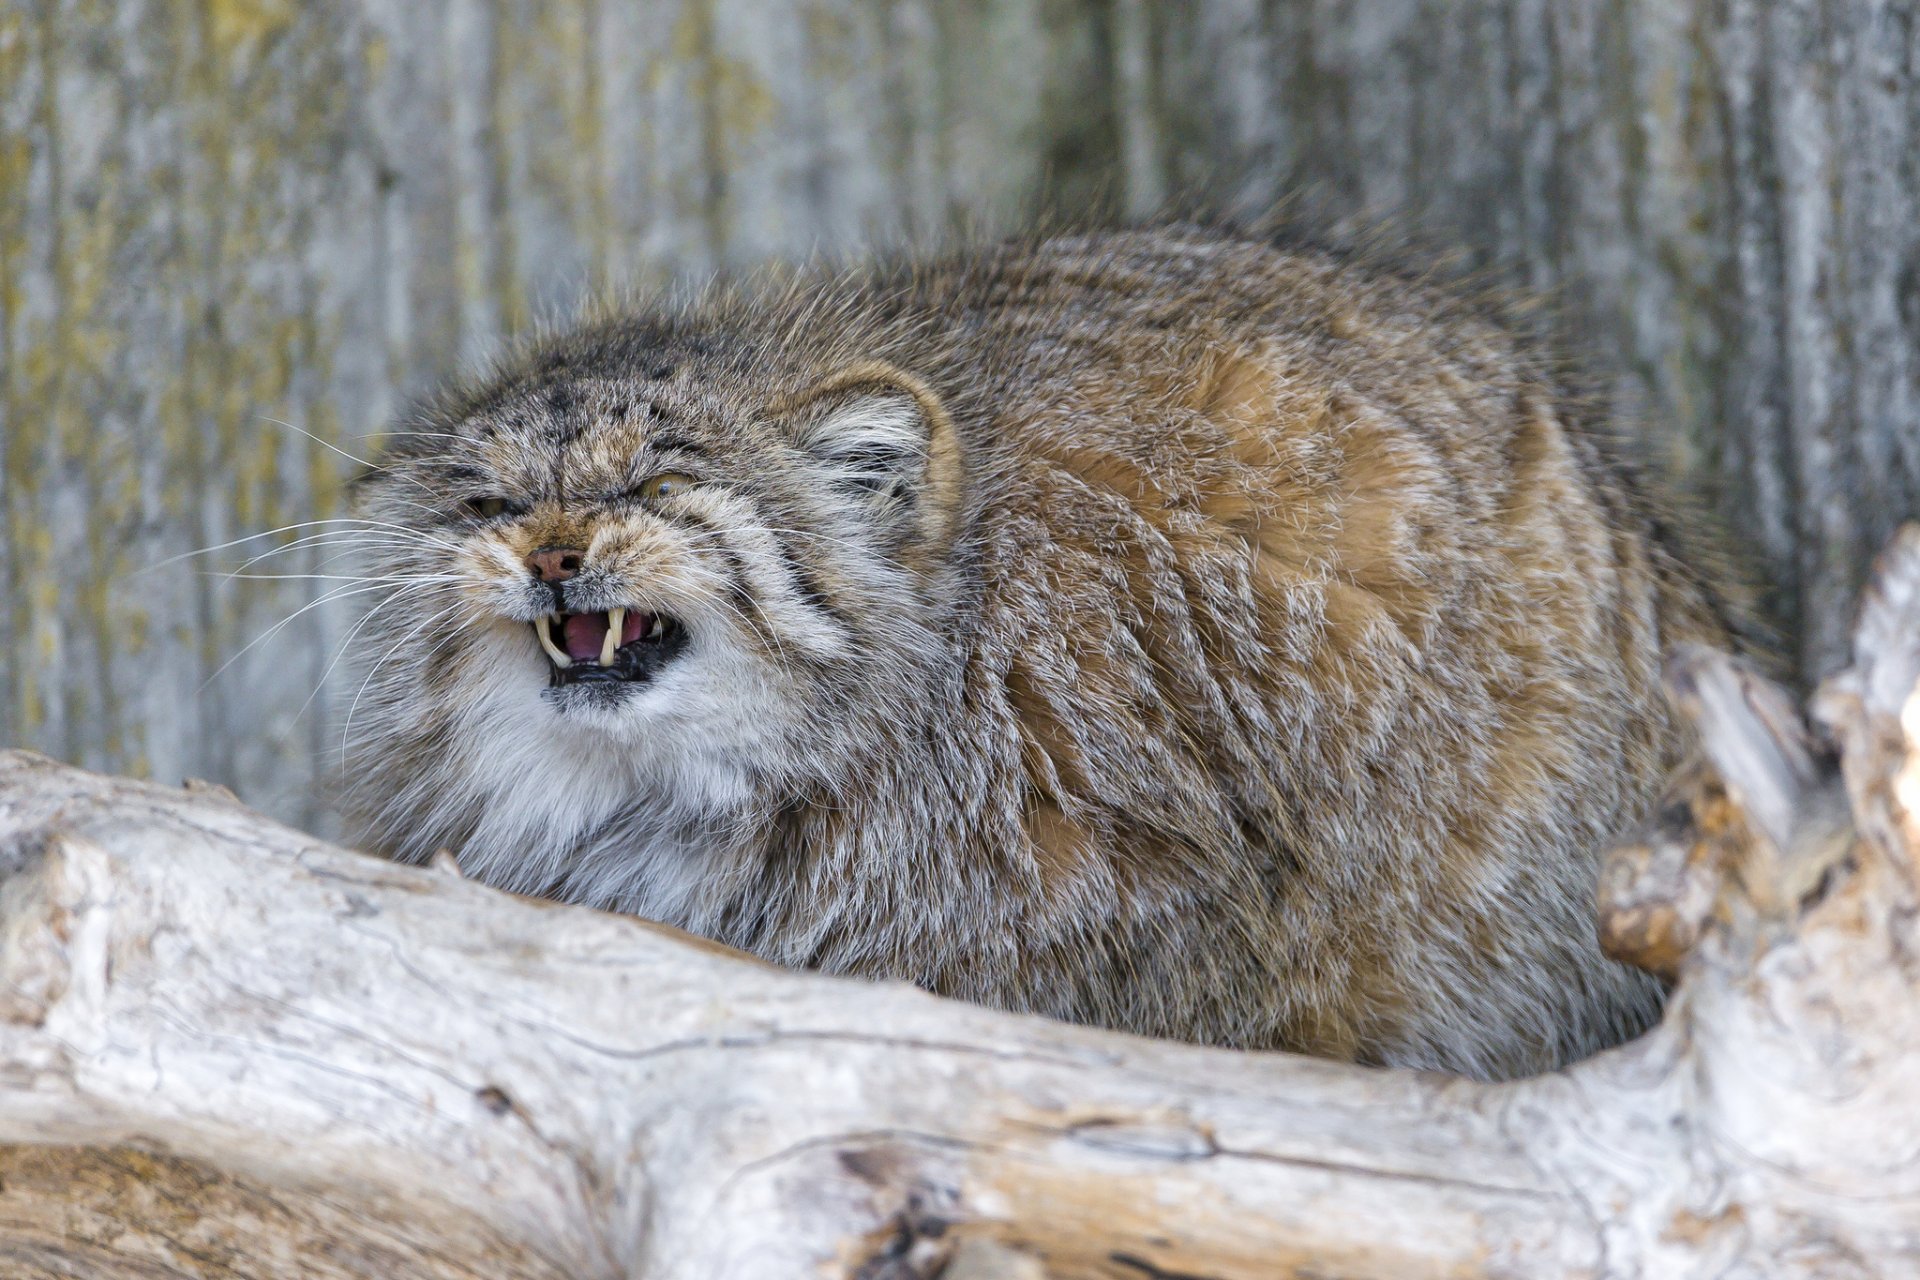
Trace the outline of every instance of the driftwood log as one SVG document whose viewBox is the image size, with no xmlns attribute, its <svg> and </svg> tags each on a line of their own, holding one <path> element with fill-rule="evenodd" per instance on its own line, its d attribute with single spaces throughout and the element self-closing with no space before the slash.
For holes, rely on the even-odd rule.
<svg viewBox="0 0 1920 1280">
<path fill-rule="evenodd" d="M 1860 614 L 1853 665 L 1815 697 L 1811 728 L 1781 692 L 1720 654 L 1677 654 L 1670 680 L 1705 749 L 1645 838 L 1615 855 L 1601 892 L 1601 929 L 1614 951 L 1678 980 L 1664 1023 L 1643 1039 L 1562 1072 L 1506 1086 L 1152 1042 L 954 1004 L 909 989 L 779 971 L 646 923 L 502 895 L 439 869 L 405 869 L 303 837 L 208 789 L 178 791 L 91 775 L 18 752 L 0 764 L 0 968 L 0 1273 L 8 1277 L 595 1277 L 910 1280 L 1491 1276 L 1870 1277 L 1920 1273 L 1920 527 L 1887 550 Z"/>
</svg>

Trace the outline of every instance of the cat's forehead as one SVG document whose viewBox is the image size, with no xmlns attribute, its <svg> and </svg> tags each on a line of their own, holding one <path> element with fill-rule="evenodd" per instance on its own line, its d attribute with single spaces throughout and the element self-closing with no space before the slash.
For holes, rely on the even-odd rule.
<svg viewBox="0 0 1920 1280">
<path fill-rule="evenodd" d="M 565 445 L 597 434 L 642 434 L 663 423 L 699 421 L 713 416 L 713 397 L 685 384 L 576 376 L 546 378 L 505 386 L 467 418 L 467 433 L 477 441 L 497 441 L 516 446 Z"/>
<path fill-rule="evenodd" d="M 764 397 L 751 386 L 725 385 L 707 377 L 632 378 L 573 376 L 503 385 L 468 411 L 458 431 L 446 437 L 443 461 L 462 471 L 475 471 L 524 492 L 581 491 L 634 480 L 652 459 L 697 456 L 715 463 L 728 459 L 732 471 L 753 456 L 765 428 Z"/>
</svg>

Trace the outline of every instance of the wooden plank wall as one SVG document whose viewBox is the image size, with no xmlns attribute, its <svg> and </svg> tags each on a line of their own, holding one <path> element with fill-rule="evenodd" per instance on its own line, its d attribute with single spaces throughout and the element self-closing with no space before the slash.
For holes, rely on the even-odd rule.
<svg viewBox="0 0 1920 1280">
<path fill-rule="evenodd" d="M 1920 514 L 1920 20 L 1905 0 L 620 0 L 0 0 L 0 740 L 114 772 L 220 779 L 269 812 L 325 829 L 319 779 L 340 741 L 333 656 L 350 637 L 351 600 L 315 605 L 335 582 L 225 578 L 263 540 L 184 560 L 188 552 L 339 512 L 344 479 L 415 393 L 486 358 L 504 335 L 563 318 L 592 289 L 656 290 L 722 267 L 1012 226 L 1033 206 L 1145 212 L 1199 190 L 1250 211 L 1303 191 L 1317 207 L 1398 222 L 1554 297 L 1565 329 L 1594 352 L 1643 426 L 1648 450 L 1709 490 L 1761 561 L 1804 675 L 1837 665 L 1848 601 L 1874 548 L 1899 516 Z M 327 573 L 317 556 L 279 556 L 282 572 Z"/>
</svg>

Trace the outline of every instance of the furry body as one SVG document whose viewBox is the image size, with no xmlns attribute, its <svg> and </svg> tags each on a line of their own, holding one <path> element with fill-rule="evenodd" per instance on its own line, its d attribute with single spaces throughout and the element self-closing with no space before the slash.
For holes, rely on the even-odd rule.
<svg viewBox="0 0 1920 1280">
<path fill-rule="evenodd" d="M 1677 640 L 1725 641 L 1718 603 L 1681 565 L 1538 354 L 1496 321 L 1426 283 L 1232 235 L 1179 226 L 1004 245 L 928 265 L 724 293 L 671 313 L 618 317 L 535 346 L 487 385 L 449 392 L 395 442 L 360 494 L 377 569 L 395 585 L 367 623 L 368 676 L 349 729 L 348 800 L 375 845 L 412 860 L 451 846 L 469 873 L 502 886 L 654 917 L 790 965 L 905 979 L 952 996 L 1162 1036 L 1503 1076 L 1543 1069 L 1633 1033 L 1657 1012 L 1658 987 L 1598 953 L 1592 907 L 1597 851 L 1645 812 L 1679 750 L 1656 685 L 1661 652 Z M 549 685 L 535 618 L 619 606 L 675 618 L 686 648 L 643 684 Z M 557 545 L 582 552 L 580 574 L 555 588 L 528 573 L 528 554 Z"/>
</svg>

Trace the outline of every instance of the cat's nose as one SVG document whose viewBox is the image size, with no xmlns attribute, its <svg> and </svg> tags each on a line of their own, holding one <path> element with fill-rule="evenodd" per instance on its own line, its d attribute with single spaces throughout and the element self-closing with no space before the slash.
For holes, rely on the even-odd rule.
<svg viewBox="0 0 1920 1280">
<path fill-rule="evenodd" d="M 580 569 L 584 553 L 580 549 L 547 547 L 532 552 L 526 559 L 527 566 L 536 578 L 542 582 L 553 583 L 564 581 L 573 577 Z"/>
</svg>

